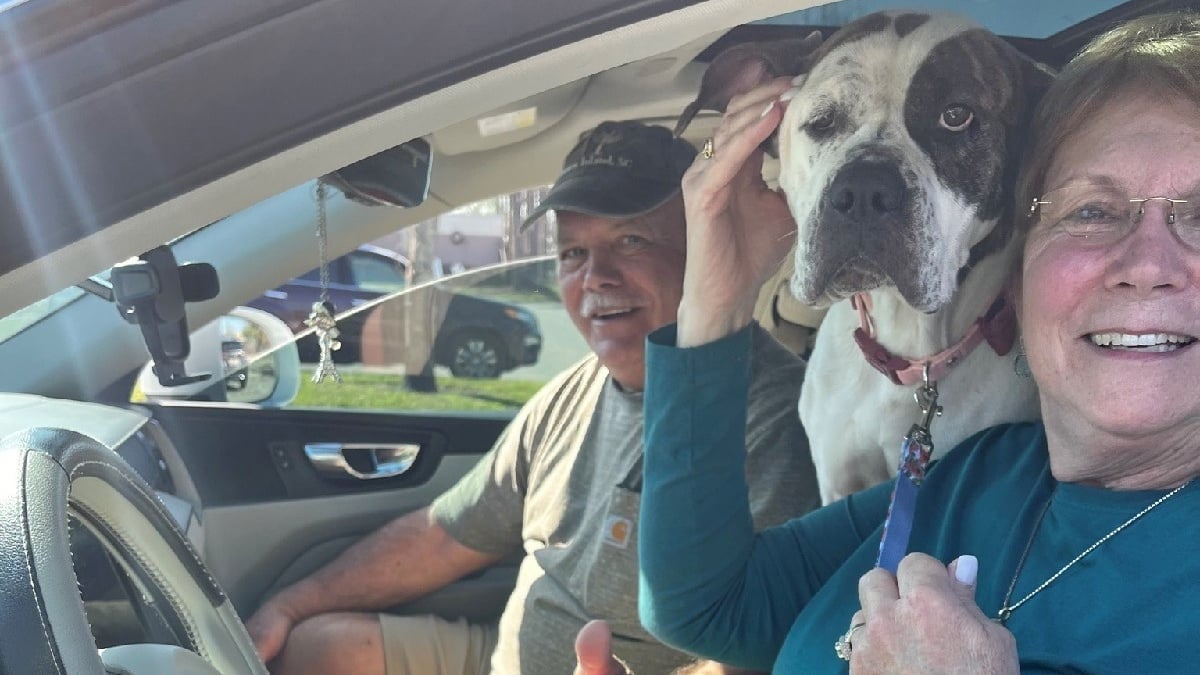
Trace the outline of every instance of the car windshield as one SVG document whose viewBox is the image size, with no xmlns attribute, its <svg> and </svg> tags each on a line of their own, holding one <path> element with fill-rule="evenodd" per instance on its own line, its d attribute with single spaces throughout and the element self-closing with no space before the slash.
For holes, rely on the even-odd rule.
<svg viewBox="0 0 1200 675">
<path fill-rule="evenodd" d="M 83 295 L 84 291 L 77 287 L 68 287 L 57 292 L 48 297 L 33 303 L 5 317 L 0 317 L 0 344 L 73 302 Z"/>
<path fill-rule="evenodd" d="M 306 237 L 296 237 L 297 250 L 288 253 L 278 245 L 247 263 L 223 258 L 230 247 L 208 241 L 217 236 L 244 242 L 238 219 L 251 218 L 257 222 L 292 223 L 308 214 L 315 223 L 314 192 L 311 183 L 268 199 L 226 219 L 170 243 L 181 265 L 186 261 L 213 261 L 222 285 L 218 297 L 247 293 L 237 290 L 240 276 L 253 266 L 271 286 L 251 288 L 253 297 L 227 302 L 226 314 L 210 325 L 188 325 L 192 336 L 187 373 L 224 373 L 227 401 L 318 407 L 380 408 L 385 400 L 395 408 L 504 410 L 516 408 L 555 373 L 579 359 L 586 348 L 563 312 L 557 291 L 556 251 L 552 215 L 517 230 L 548 188 L 531 188 L 480 200 L 416 223 L 404 224 L 410 210 L 353 204 L 340 193 L 331 196 L 325 221 L 329 232 L 337 235 L 367 217 L 399 228 L 332 256 L 313 228 Z M 207 378 L 195 386 L 160 386 L 147 362 L 132 393 L 133 401 L 209 397 Z M 286 371 L 299 374 L 301 386 L 296 397 L 269 398 L 281 372 L 276 353 L 293 343 L 300 362 Z M 21 312 L 37 316 L 12 324 L 11 332 L 22 330 L 64 306 L 41 302 Z M 443 391 L 435 397 L 403 394 L 414 376 L 427 378 Z M 324 359 L 337 367 L 343 387 L 313 386 Z M 330 341 L 323 346 L 315 309 L 327 306 L 334 318 Z M 64 293 L 71 301 L 94 289 L 72 288 Z M 268 270 L 285 269 L 291 277 L 275 278 Z M 219 361 L 195 361 L 209 353 L 219 354 Z M 301 260 L 317 266 L 295 270 Z"/>
</svg>

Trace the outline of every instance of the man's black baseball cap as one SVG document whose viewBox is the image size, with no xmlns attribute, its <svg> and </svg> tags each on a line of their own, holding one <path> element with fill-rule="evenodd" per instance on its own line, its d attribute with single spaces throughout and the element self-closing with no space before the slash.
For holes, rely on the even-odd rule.
<svg viewBox="0 0 1200 675">
<path fill-rule="evenodd" d="M 629 121 L 607 121 L 582 134 L 578 142 L 566 157 L 561 173 L 546 197 L 521 225 L 522 230 L 550 210 L 566 210 L 594 216 L 627 218 L 647 213 L 664 204 L 679 192 L 682 176 L 693 160 L 697 150 L 687 142 L 677 138 L 666 128 Z"/>
</svg>

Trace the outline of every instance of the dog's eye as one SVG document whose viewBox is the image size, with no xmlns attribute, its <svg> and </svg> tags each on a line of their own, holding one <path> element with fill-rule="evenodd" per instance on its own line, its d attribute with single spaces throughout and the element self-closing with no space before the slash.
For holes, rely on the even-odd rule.
<svg viewBox="0 0 1200 675">
<path fill-rule="evenodd" d="M 963 131 L 970 125 L 974 118 L 974 112 L 969 108 L 960 104 L 956 104 L 950 106 L 943 111 L 939 120 L 939 125 L 943 128 L 953 132 Z"/>
<path fill-rule="evenodd" d="M 805 125 L 809 133 L 815 136 L 822 136 L 827 135 L 833 131 L 837 123 L 837 117 L 834 111 L 827 109 L 819 113 L 810 119 Z"/>
</svg>

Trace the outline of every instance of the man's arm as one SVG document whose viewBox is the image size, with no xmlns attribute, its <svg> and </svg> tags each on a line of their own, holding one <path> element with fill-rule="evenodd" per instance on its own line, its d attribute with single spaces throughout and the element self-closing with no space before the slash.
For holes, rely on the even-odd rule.
<svg viewBox="0 0 1200 675">
<path fill-rule="evenodd" d="M 502 556 L 478 552 L 457 542 L 442 528 L 426 508 L 399 517 L 349 548 L 323 568 L 283 590 L 265 603 L 247 622 L 247 627 L 264 661 L 268 661 L 278 653 L 292 627 L 306 618 L 331 611 L 384 609 L 438 589 L 463 576 L 497 561 Z"/>
</svg>

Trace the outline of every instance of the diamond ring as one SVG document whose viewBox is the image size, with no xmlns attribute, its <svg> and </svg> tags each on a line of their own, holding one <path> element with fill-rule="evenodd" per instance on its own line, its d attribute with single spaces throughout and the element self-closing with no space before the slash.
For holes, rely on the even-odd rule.
<svg viewBox="0 0 1200 675">
<path fill-rule="evenodd" d="M 704 159 L 711 159 L 714 154 L 714 142 L 712 137 L 706 139 L 702 147 L 701 154 Z"/>
<path fill-rule="evenodd" d="M 864 626 L 864 623 L 860 622 L 854 624 L 841 636 L 837 640 L 834 645 L 837 656 L 842 660 L 849 661 L 851 657 L 852 647 L 851 641 L 854 631 Z"/>
</svg>

